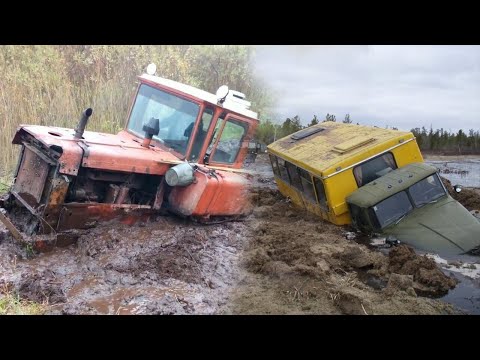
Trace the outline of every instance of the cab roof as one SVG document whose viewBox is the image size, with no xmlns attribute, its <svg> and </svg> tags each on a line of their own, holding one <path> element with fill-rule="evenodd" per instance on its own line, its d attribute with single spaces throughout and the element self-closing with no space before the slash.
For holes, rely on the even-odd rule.
<svg viewBox="0 0 480 360">
<path fill-rule="evenodd" d="M 216 106 L 223 106 L 223 108 L 227 109 L 256 120 L 258 119 L 258 114 L 252 111 L 241 105 L 237 101 L 232 101 L 230 96 L 227 96 L 225 102 L 221 105 L 217 105 L 217 99 L 216 95 L 189 85 L 184 84 L 168 79 L 157 76 L 145 74 L 143 74 L 138 78 L 147 80 L 151 82 L 165 86 L 195 97 L 212 104 Z M 229 92 L 237 93 L 233 91 Z"/>
<path fill-rule="evenodd" d="M 422 163 L 412 163 L 400 168 L 396 169 L 377 179 L 361 187 L 347 197 L 346 201 L 363 208 L 367 208 L 374 205 L 387 198 L 397 193 L 406 189 L 415 183 L 437 172 L 435 167 Z"/>
<path fill-rule="evenodd" d="M 414 135 L 409 132 L 366 126 L 333 122 L 329 121 L 312 126 L 278 140 L 268 146 L 269 151 L 310 171 L 326 176 L 366 159 L 379 154 L 388 149 L 414 139 Z"/>
</svg>

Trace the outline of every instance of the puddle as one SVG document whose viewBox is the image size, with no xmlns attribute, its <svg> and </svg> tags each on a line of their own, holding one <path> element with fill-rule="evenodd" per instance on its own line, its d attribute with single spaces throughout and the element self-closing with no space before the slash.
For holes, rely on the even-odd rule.
<svg viewBox="0 0 480 360">
<path fill-rule="evenodd" d="M 168 295 L 172 295 L 178 303 L 189 303 L 185 299 L 186 292 L 185 289 L 179 288 L 153 288 L 155 287 L 133 288 L 121 288 L 110 295 L 96 298 L 87 302 L 88 305 L 94 309 L 100 314 L 106 314 L 129 315 L 138 313 L 142 305 L 147 301 L 157 300 L 165 298 Z"/>
<path fill-rule="evenodd" d="M 469 314 L 476 315 L 480 315 L 480 257 L 465 255 L 458 256 L 450 259 L 445 259 L 436 254 L 424 254 L 428 257 L 434 260 L 441 268 L 444 273 L 449 276 L 454 276 L 459 282 L 454 289 L 450 290 L 446 295 L 437 299 L 453 305 Z"/>
<path fill-rule="evenodd" d="M 465 258 L 463 257 L 459 257 L 449 261 L 440 257 L 436 254 L 426 254 L 427 257 L 431 258 L 444 269 L 450 271 L 460 274 L 471 279 L 476 279 L 480 278 L 480 263 L 479 265 L 480 258 L 472 257 Z"/>
<path fill-rule="evenodd" d="M 473 160 L 457 161 L 451 161 L 427 160 L 426 163 L 438 168 L 441 176 L 451 181 L 452 185 L 461 185 L 465 187 L 480 187 L 480 159 L 471 159 Z"/>
<path fill-rule="evenodd" d="M 476 315 L 480 315 L 480 283 L 477 278 L 477 280 L 473 280 L 470 278 L 458 274 L 454 276 L 460 281 L 458 285 L 445 296 L 438 299 L 451 304 L 464 311 L 468 314 Z"/>
</svg>

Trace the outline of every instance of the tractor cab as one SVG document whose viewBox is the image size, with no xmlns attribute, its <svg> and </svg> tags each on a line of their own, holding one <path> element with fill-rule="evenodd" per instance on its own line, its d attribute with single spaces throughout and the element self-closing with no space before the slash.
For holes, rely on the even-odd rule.
<svg viewBox="0 0 480 360">
<path fill-rule="evenodd" d="M 216 95 L 207 92 L 190 86 L 155 76 L 147 74 L 140 76 L 140 84 L 130 114 L 126 129 L 128 133 L 140 139 L 144 147 L 155 147 L 172 154 L 178 159 L 201 164 L 208 164 L 236 168 L 240 168 L 247 153 L 249 141 L 257 124 L 257 114 L 249 110 L 250 102 L 245 100 L 245 95 L 239 92 L 230 90 L 225 86 L 220 87 Z M 157 129 L 149 141 L 142 141 L 149 136 L 145 131 L 153 128 Z M 148 123 L 150 127 L 144 128 Z"/>
<path fill-rule="evenodd" d="M 154 75 L 156 67 L 148 66 L 147 73 L 139 76 L 139 84 L 129 112 L 125 128 L 117 134 L 84 131 L 91 116 L 94 121 L 95 115 L 91 108 L 84 111 L 75 129 L 46 126 L 20 125 L 12 141 L 20 147 L 20 154 L 13 185 L 6 197 L 0 199 L 0 220 L 19 238 L 25 239 L 23 235 L 46 234 L 65 235 L 73 230 L 92 227 L 99 222 L 116 218 L 129 223 L 161 211 L 167 211 L 205 221 L 218 218 L 229 219 L 248 213 L 251 209 L 248 199 L 248 175 L 241 169 L 248 152 L 248 145 L 258 124 L 257 114 L 249 109 L 250 104 L 242 93 L 221 86 L 215 94 L 184 84 Z"/>
</svg>

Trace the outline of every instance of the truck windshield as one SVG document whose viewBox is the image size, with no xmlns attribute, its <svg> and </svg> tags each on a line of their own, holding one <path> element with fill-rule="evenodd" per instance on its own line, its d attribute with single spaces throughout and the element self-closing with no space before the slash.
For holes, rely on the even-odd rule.
<svg viewBox="0 0 480 360">
<path fill-rule="evenodd" d="M 160 128 L 159 135 L 152 138 L 158 141 L 184 155 L 186 151 L 199 110 L 199 105 L 195 103 L 144 84 L 142 84 L 138 92 L 130 117 L 128 124 L 128 129 L 138 136 L 143 138 L 145 134 L 142 129 L 144 125 L 152 118 L 159 119 Z"/>
<path fill-rule="evenodd" d="M 434 174 L 420 181 L 413 185 L 409 188 L 409 192 L 414 203 L 417 208 L 424 205 L 435 201 L 439 198 L 446 194 L 444 189 L 437 175 Z"/>
<path fill-rule="evenodd" d="M 372 207 L 374 213 L 377 221 L 376 227 L 383 228 L 397 221 L 398 221 L 414 208 L 413 207 L 407 194 L 405 191 L 402 191 L 382 201 L 376 205 Z"/>
</svg>

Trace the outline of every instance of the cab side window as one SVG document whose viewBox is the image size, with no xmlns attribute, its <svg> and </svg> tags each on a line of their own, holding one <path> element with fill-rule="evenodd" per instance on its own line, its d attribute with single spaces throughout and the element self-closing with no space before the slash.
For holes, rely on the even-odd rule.
<svg viewBox="0 0 480 360">
<path fill-rule="evenodd" d="M 353 169 L 353 173 L 358 186 L 358 188 L 376 179 L 397 168 L 394 158 L 392 153 L 388 152 L 363 163 L 357 166 Z"/>
<path fill-rule="evenodd" d="M 364 209 L 352 204 L 349 204 L 349 207 L 352 220 L 353 224 L 357 227 L 362 230 L 366 230 L 370 228 L 372 228 L 371 227 L 369 223 L 367 214 Z"/>
<path fill-rule="evenodd" d="M 204 143 L 211 122 L 213 117 L 213 112 L 214 112 L 213 108 L 206 108 L 203 113 L 199 123 L 197 133 L 196 133 L 189 159 L 189 160 L 194 161 L 198 161 L 199 154 Z"/>
<path fill-rule="evenodd" d="M 226 114 L 224 113 L 219 116 L 215 125 L 211 139 L 204 158 L 204 163 L 208 164 L 214 145 L 217 139 L 220 134 L 219 130 L 220 130 L 223 124 Z"/>
<path fill-rule="evenodd" d="M 322 180 L 316 177 L 314 177 L 314 183 L 317 195 L 318 202 L 321 208 L 325 209 L 323 210 L 328 210 L 326 195 L 324 187 Z"/>
<path fill-rule="evenodd" d="M 300 168 L 298 168 L 298 170 L 300 177 L 303 189 L 303 192 L 306 198 L 310 201 L 315 203 L 316 201 L 315 193 L 314 188 L 312 181 L 311 174 L 306 171 Z"/>
<path fill-rule="evenodd" d="M 216 148 L 213 153 L 211 161 L 230 164 L 234 163 L 242 145 L 243 141 L 248 129 L 248 124 L 244 122 L 238 120 L 232 119 L 228 119 L 223 128 L 222 133 L 219 140 Z"/>
<path fill-rule="evenodd" d="M 285 162 L 291 182 L 291 185 L 295 188 L 301 191 L 303 191 L 303 189 L 300 177 L 298 172 L 298 168 L 293 164 L 289 162 Z"/>
<path fill-rule="evenodd" d="M 269 154 L 270 159 L 272 167 L 273 172 L 275 176 L 280 177 L 280 173 L 277 161 L 277 158 L 273 155 Z"/>
<path fill-rule="evenodd" d="M 290 183 L 289 175 L 288 174 L 286 164 L 287 162 L 284 160 L 280 158 L 278 158 L 277 161 L 280 174 L 280 178 L 287 183 Z"/>
</svg>

